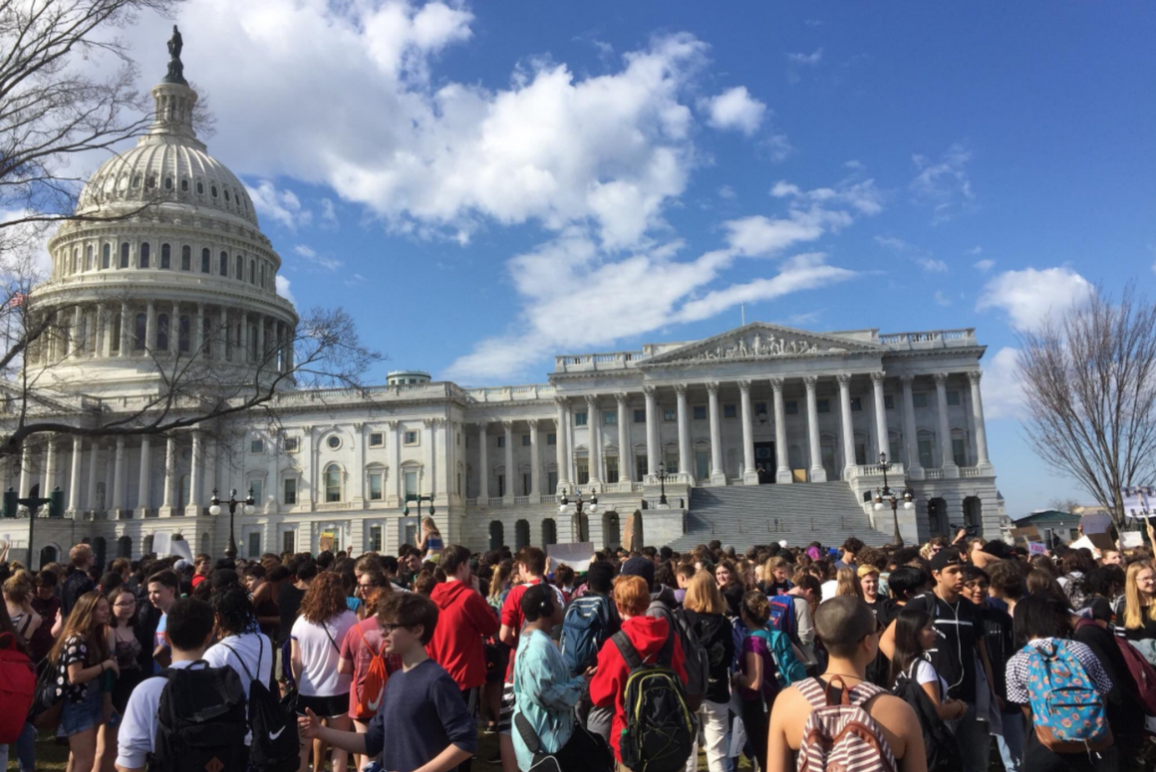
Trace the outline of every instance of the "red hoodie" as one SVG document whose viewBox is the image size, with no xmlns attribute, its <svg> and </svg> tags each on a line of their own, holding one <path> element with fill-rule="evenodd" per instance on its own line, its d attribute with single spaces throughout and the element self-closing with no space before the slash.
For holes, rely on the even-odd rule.
<svg viewBox="0 0 1156 772">
<path fill-rule="evenodd" d="M 607 639 L 599 652 L 596 672 L 589 685 L 589 694 L 594 705 L 601 707 L 614 706 L 614 712 L 610 739 L 616 758 L 621 761 L 619 742 L 622 731 L 625 727 L 624 695 L 629 669 L 613 640 Z M 667 638 L 669 626 L 665 618 L 641 616 L 625 620 L 621 627 L 643 660 L 653 663 Z M 684 654 L 679 637 L 676 633 L 671 667 L 686 685 L 687 677 L 684 666 Z"/>
<path fill-rule="evenodd" d="M 470 586 L 458 581 L 436 584 L 430 598 L 439 606 L 439 615 L 433 636 L 426 648 L 428 656 L 446 670 L 461 690 L 482 686 L 486 679 L 483 638 L 495 635 L 500 627 L 497 617 L 482 596 Z"/>
</svg>

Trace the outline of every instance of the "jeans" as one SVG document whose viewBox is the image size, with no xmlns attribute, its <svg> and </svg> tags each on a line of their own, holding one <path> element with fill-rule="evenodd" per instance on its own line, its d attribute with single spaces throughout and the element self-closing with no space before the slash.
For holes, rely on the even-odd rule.
<svg viewBox="0 0 1156 772">
<path fill-rule="evenodd" d="M 1021 713 L 1013 714 L 1005 712 L 1002 716 L 1003 726 L 1003 735 L 996 735 L 997 744 L 1006 772 L 1019 772 L 1021 768 L 1024 754 L 1024 718 Z"/>
<path fill-rule="evenodd" d="M 15 744 L 17 756 L 19 762 L 18 766 L 19 772 L 35 772 L 35 750 L 36 728 L 30 723 L 25 723 Z M 0 745 L 0 769 L 7 769 L 10 749 L 10 745 Z"/>
<path fill-rule="evenodd" d="M 703 700 L 698 715 L 704 741 L 704 748 L 709 772 L 726 772 L 726 760 L 729 708 L 728 703 L 717 703 Z M 687 761 L 686 772 L 697 772 L 698 732 L 694 738 L 691 754 Z"/>
<path fill-rule="evenodd" d="M 979 720 L 976 705 L 969 702 L 967 711 L 964 716 L 949 723 L 959 747 L 963 772 L 987 772 L 990 758 L 990 728 L 988 722 Z"/>
</svg>

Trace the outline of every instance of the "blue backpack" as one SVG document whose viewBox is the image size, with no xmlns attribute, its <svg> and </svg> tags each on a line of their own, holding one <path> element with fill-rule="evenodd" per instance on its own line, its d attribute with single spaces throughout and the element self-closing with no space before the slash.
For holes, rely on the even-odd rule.
<svg viewBox="0 0 1156 772">
<path fill-rule="evenodd" d="M 1111 746 L 1114 741 L 1107 721 L 1104 703 L 1093 682 L 1076 656 L 1057 639 L 1048 639 L 1027 645 L 1023 650 L 1027 657 L 1028 689 L 1036 735 L 1041 744 L 1055 753 L 1072 753 L 1103 750 Z"/>
<path fill-rule="evenodd" d="M 768 598 L 770 605 L 770 618 L 768 622 L 768 628 L 784 633 L 793 641 L 797 642 L 798 626 L 796 611 L 792 595 L 779 595 Z"/>
<path fill-rule="evenodd" d="M 574 599 L 567 608 L 562 625 L 560 641 L 560 652 L 573 675 L 578 675 L 597 662 L 598 652 L 609 635 L 611 616 L 609 597 L 591 594 Z"/>
</svg>

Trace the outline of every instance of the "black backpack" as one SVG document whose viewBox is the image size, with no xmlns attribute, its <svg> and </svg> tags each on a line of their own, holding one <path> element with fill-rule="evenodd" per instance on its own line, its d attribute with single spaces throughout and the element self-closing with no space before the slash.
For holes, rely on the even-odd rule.
<svg viewBox="0 0 1156 772">
<path fill-rule="evenodd" d="M 246 772 L 249 762 L 249 752 L 244 742 L 246 733 L 246 702 L 240 676 L 230 667 L 213 668 L 201 660 L 184 669 L 168 668 L 158 674 L 168 679 L 159 699 L 155 747 L 148 759 L 148 772 Z"/>
<path fill-rule="evenodd" d="M 300 766 L 298 729 L 296 715 L 273 695 L 266 684 L 254 677 L 239 654 L 232 648 L 222 643 L 236 658 L 250 681 L 248 704 L 248 726 L 251 732 L 250 759 L 253 769 L 259 772 L 295 772 Z M 260 672 L 260 662 L 263 655 L 263 638 L 258 635 L 259 649 L 256 671 Z"/>
<path fill-rule="evenodd" d="M 927 772 L 962 772 L 961 758 L 956 740 L 936 711 L 935 706 L 922 687 L 913 677 L 901 672 L 891 693 L 907 702 L 914 710 L 920 722 L 927 759 Z M 912 664 L 913 669 L 918 662 Z"/>
<path fill-rule="evenodd" d="M 625 633 L 620 632 L 611 637 L 629 669 L 624 695 L 625 723 L 620 739 L 619 747 L 622 765 L 636 772 L 676 772 L 685 769 L 697 728 L 688 705 L 682 681 L 672 668 L 675 632 L 673 627 L 653 663 L 644 661 Z"/>
</svg>

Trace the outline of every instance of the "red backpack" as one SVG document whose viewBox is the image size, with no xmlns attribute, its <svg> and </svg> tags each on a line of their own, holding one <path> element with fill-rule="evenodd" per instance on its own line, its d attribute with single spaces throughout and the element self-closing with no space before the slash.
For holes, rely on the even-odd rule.
<svg viewBox="0 0 1156 772">
<path fill-rule="evenodd" d="M 1141 653 L 1124 638 L 1120 637 L 1112 627 L 1106 628 L 1112 635 L 1120 651 L 1134 682 L 1136 690 L 1136 695 L 1148 716 L 1156 716 L 1156 670 Z M 1077 629 L 1090 625 L 1097 625 L 1095 621 L 1088 619 L 1081 619 L 1077 624 Z"/>
<path fill-rule="evenodd" d="M 33 701 L 36 685 L 36 676 L 29 658 L 19 650 L 15 637 L 10 633 L 0 633 L 0 697 L 0 705 L 4 705 L 4 710 L 0 712 L 0 744 L 8 744 L 15 743 L 20 734 Z"/>
<path fill-rule="evenodd" d="M 366 650 L 370 652 L 372 656 L 366 670 L 363 687 L 356 690 L 357 697 L 355 709 L 359 720 L 368 720 L 376 715 L 381 705 L 388 674 L 384 652 L 384 645 L 381 651 L 375 651 L 365 637 L 360 624 L 355 626 Z"/>
</svg>

